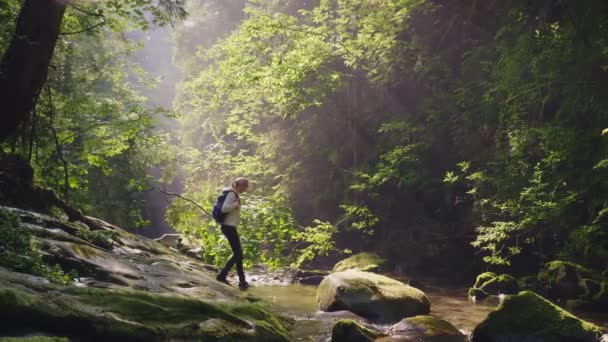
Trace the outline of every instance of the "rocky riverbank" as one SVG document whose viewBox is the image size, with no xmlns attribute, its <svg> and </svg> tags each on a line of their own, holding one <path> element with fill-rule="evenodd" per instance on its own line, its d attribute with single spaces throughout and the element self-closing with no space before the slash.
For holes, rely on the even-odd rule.
<svg viewBox="0 0 608 342">
<path fill-rule="evenodd" d="M 64 271 L 73 270 L 77 275 L 72 284 L 62 285 L 52 283 L 45 279 L 0 268 L 0 336 L 7 337 L 50 336 L 78 341 L 105 341 L 113 339 L 122 341 L 189 340 L 222 341 L 290 341 L 291 318 L 273 313 L 254 303 L 256 299 L 234 288 L 215 281 L 213 268 L 154 241 L 132 234 L 105 222 L 96 220 L 102 230 L 92 231 L 84 224 L 70 222 L 35 213 L 12 208 L 1 208 L 18 217 L 18 229 L 11 232 L 25 233 L 41 251 L 43 260 L 51 265 L 59 265 Z"/>
</svg>

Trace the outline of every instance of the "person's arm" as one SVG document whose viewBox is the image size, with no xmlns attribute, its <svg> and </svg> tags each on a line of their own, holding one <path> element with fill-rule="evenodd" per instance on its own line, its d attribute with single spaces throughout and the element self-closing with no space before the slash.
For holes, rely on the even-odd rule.
<svg viewBox="0 0 608 342">
<path fill-rule="evenodd" d="M 223 213 L 227 213 L 232 211 L 240 205 L 240 202 L 238 198 L 235 193 L 231 191 L 226 196 L 226 198 L 222 206 L 222 211 Z"/>
</svg>

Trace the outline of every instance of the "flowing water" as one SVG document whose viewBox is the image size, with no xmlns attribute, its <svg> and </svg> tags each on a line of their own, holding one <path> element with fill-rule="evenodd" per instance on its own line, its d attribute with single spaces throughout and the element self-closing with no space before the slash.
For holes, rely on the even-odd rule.
<svg viewBox="0 0 608 342">
<path fill-rule="evenodd" d="M 250 292 L 264 300 L 273 311 L 287 314 L 296 320 L 296 325 L 293 334 L 295 340 L 308 342 L 327 341 L 331 334 L 331 328 L 336 321 L 343 318 L 357 318 L 348 312 L 328 313 L 319 312 L 316 305 L 316 287 L 312 286 L 290 285 L 267 285 L 251 288 Z M 485 318 L 489 312 L 495 309 L 499 302 L 498 297 L 491 297 L 479 303 L 472 302 L 467 297 L 467 288 L 461 287 L 452 287 L 424 284 L 420 288 L 426 293 L 432 304 L 431 314 L 446 320 L 450 322 L 464 333 L 468 333 L 473 330 L 475 326 Z M 593 322 L 604 328 L 608 328 L 608 314 L 589 314 L 575 313 L 580 317 Z"/>
</svg>

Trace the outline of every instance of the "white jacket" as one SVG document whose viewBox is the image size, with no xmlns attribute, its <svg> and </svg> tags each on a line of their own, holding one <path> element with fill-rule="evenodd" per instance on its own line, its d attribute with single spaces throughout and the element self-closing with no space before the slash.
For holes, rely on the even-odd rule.
<svg viewBox="0 0 608 342">
<path fill-rule="evenodd" d="M 229 191 L 224 202 L 222 206 L 222 212 L 227 214 L 224 220 L 223 225 L 227 225 L 235 227 L 237 226 L 240 220 L 240 203 L 236 194 L 236 190 L 231 187 L 227 187 L 222 191 Z"/>
</svg>

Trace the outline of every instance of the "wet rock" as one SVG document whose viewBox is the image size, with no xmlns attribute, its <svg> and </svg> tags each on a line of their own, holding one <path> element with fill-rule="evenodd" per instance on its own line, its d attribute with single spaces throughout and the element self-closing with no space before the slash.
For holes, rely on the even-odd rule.
<svg viewBox="0 0 608 342">
<path fill-rule="evenodd" d="M 159 238 L 153 240 L 168 247 L 177 248 L 179 243 L 180 245 L 182 240 L 181 234 L 164 234 Z"/>
<path fill-rule="evenodd" d="M 507 274 L 497 275 L 492 272 L 485 272 L 478 276 L 474 285 L 469 291 L 469 296 L 478 299 L 482 299 L 489 295 L 514 294 L 518 292 L 519 286 L 517 280 L 513 277 Z"/>
<path fill-rule="evenodd" d="M 468 295 L 469 297 L 474 299 L 475 300 L 482 300 L 488 297 L 488 295 L 484 290 L 477 288 L 470 288 L 468 292 Z"/>
<path fill-rule="evenodd" d="M 323 276 L 312 276 L 308 277 L 302 278 L 298 280 L 298 283 L 302 285 L 307 285 L 316 286 L 320 284 L 324 278 Z"/>
<path fill-rule="evenodd" d="M 364 252 L 356 254 L 337 263 L 333 268 L 333 272 L 340 272 L 352 269 L 365 271 L 374 272 L 384 271 L 387 266 L 387 261 L 376 254 L 372 253 Z"/>
<path fill-rule="evenodd" d="M 484 284 L 490 280 L 498 276 L 493 272 L 485 272 L 480 274 L 476 277 L 475 285 L 474 283 L 473 288 L 479 288 Z"/>
<path fill-rule="evenodd" d="M 385 322 L 395 322 L 405 317 L 428 314 L 430 310 L 430 302 L 422 291 L 387 277 L 373 273 L 350 270 L 343 272 L 333 273 L 323 279 L 317 291 L 317 303 L 322 311 L 332 311 L 347 310 L 374 321 Z"/>
<path fill-rule="evenodd" d="M 319 276 L 323 277 L 329 274 L 331 272 L 319 270 L 297 270 L 294 275 L 294 278 L 306 278 L 310 277 Z"/>
<path fill-rule="evenodd" d="M 564 310 L 542 297 L 532 292 L 524 291 L 517 295 L 507 296 L 497 309 L 489 314 L 474 330 L 472 336 L 472 342 L 519 341 L 549 341 L 596 342 L 601 334 L 601 328 L 582 320 Z"/>
<path fill-rule="evenodd" d="M 387 336 L 377 331 L 367 328 L 360 324 L 352 320 L 345 319 L 337 322 L 333 327 L 332 331 L 331 342 L 374 342 L 378 338 L 382 336 Z"/>
<path fill-rule="evenodd" d="M 518 292 L 518 285 L 517 280 L 513 277 L 507 274 L 503 274 L 489 280 L 481 285 L 480 289 L 489 294 L 495 295 L 506 294 L 514 294 Z"/>
<path fill-rule="evenodd" d="M 44 258 L 61 265 L 65 271 L 76 270 L 78 274 L 73 287 L 57 287 L 45 279 L 11 272 L 0 269 L 0 293 L 5 294 L 6 302 L 0 303 L 0 316 L 4 317 L 3 323 L 12 322 L 6 311 L 13 305 L 20 311 L 21 318 L 30 323 L 18 332 L 20 337 L 24 333 L 36 333 L 40 323 L 46 327 L 67 326 L 64 320 L 71 320 L 73 326 L 102 327 L 115 325 L 118 330 L 122 323 L 132 327 L 142 325 L 151 326 L 141 331 L 156 334 L 154 338 L 141 338 L 136 334 L 129 338 L 113 340 L 167 340 L 163 335 L 172 323 L 176 328 L 181 325 L 183 329 L 200 329 L 199 323 L 206 322 L 201 316 L 193 315 L 201 321 L 195 324 L 180 314 L 198 305 L 199 300 L 209 301 L 214 306 L 244 321 L 254 323 L 231 331 L 232 340 L 266 340 L 260 337 L 269 329 L 275 331 L 267 338 L 285 341 L 283 317 L 240 306 L 247 302 L 246 293 L 215 280 L 217 268 L 198 262 L 155 241 L 132 234 L 101 220 L 89 218 L 102 231 L 108 231 L 113 238 L 112 249 L 103 248 L 80 237 L 86 226 L 64 222 L 44 215 L 15 209 L 15 213 L 21 218 L 43 248 Z M 83 303 L 81 294 L 94 293 L 96 297 L 114 301 L 116 305 L 131 303 L 128 313 L 123 315 L 123 307 L 106 307 L 110 303 Z M 159 312 L 167 321 L 160 326 L 146 320 Z M 29 301 L 37 303 L 42 312 L 33 311 L 39 307 L 26 309 L 20 305 L 28 305 Z M 176 340 L 224 340 L 219 338 L 176 338 Z M 208 330 L 213 327 L 222 328 L 212 322 L 201 326 Z M 174 307 L 164 302 L 169 297 L 177 301 Z M 60 336 L 47 329 L 41 331 L 53 336 Z M 176 316 L 165 316 L 174 311 Z M 81 342 L 92 338 L 80 338 Z M 126 290 L 128 295 L 119 295 Z M 30 316 L 23 314 L 29 311 Z"/>
<path fill-rule="evenodd" d="M 203 261 L 203 251 L 202 247 L 198 247 L 196 248 L 188 249 L 185 253 L 186 255 L 195 259 Z"/>
<path fill-rule="evenodd" d="M 388 333 L 394 340 L 401 341 L 425 341 L 430 342 L 434 341 L 449 342 L 464 342 L 468 339 L 458 329 L 448 322 L 439 318 L 431 316 L 417 316 L 406 318 L 401 321 L 390 328 Z"/>
<path fill-rule="evenodd" d="M 119 289 L 115 288 L 104 289 L 57 285 L 32 281 L 30 277 L 0 269 L 0 320 L 3 324 L 2 332 L 7 335 L 28 331 L 47 334 L 53 336 L 68 336 L 80 341 L 99 340 L 134 341 L 177 340 L 285 341 L 289 341 L 289 328 L 292 323 L 291 319 L 270 313 L 257 305 L 238 300 L 231 301 L 190 298 L 178 295 L 152 293 L 123 288 Z"/>
</svg>

